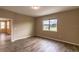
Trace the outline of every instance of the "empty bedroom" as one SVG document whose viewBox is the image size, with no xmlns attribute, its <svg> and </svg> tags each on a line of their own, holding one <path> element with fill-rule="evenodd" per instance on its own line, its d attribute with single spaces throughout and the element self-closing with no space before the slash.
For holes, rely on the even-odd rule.
<svg viewBox="0 0 79 59">
<path fill-rule="evenodd" d="M 0 52 L 79 52 L 79 7 L 77 6 L 0 6 Z"/>
</svg>

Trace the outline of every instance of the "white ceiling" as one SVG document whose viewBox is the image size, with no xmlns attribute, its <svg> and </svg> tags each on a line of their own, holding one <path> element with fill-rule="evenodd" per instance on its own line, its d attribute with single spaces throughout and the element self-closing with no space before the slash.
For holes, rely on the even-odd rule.
<svg viewBox="0 0 79 59">
<path fill-rule="evenodd" d="M 30 7 L 32 6 L 1 6 L 0 8 L 6 9 L 10 11 L 11 11 L 22 14 L 34 17 L 42 16 L 55 13 L 68 10 L 79 8 L 78 6 L 40 6 L 40 9 L 38 10 L 34 10 Z"/>
</svg>

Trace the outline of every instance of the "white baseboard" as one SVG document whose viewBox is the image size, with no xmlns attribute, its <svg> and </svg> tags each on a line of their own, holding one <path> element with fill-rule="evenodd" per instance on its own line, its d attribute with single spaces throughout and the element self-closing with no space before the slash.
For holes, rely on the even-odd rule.
<svg viewBox="0 0 79 59">
<path fill-rule="evenodd" d="M 74 45 L 79 46 L 79 44 L 66 41 L 53 38 L 43 36 L 39 36 L 37 37 L 41 37 L 54 40 L 57 41 L 66 43 Z"/>
</svg>

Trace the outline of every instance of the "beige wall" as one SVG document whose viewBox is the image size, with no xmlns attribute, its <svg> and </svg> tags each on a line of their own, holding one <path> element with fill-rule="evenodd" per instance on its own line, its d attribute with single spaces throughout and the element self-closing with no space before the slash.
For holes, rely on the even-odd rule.
<svg viewBox="0 0 79 59">
<path fill-rule="evenodd" d="M 0 17 L 3 18 L 8 18 L 12 19 L 12 24 L 13 22 L 12 26 L 13 30 L 12 28 L 12 41 L 14 41 L 20 39 L 26 38 L 32 36 L 34 36 L 34 19 L 32 17 L 18 14 L 13 12 L 7 11 L 9 10 L 0 9 Z"/>
<path fill-rule="evenodd" d="M 15 40 L 20 39 L 21 39 L 29 37 L 34 35 L 34 21 L 32 17 L 29 17 L 20 15 L 16 15 L 16 18 L 15 18 L 13 27 L 14 29 L 13 28 L 14 32 L 14 39 L 17 39 Z"/>
<path fill-rule="evenodd" d="M 55 38 L 56 40 L 69 42 L 72 43 L 79 44 L 79 9 L 75 9 L 73 10 L 67 11 L 54 14 L 46 16 L 44 16 L 36 18 L 36 36 L 39 36 L 49 38 L 53 38 L 51 39 Z M 48 19 L 52 19 L 50 18 L 57 18 L 58 20 L 58 31 L 56 32 L 43 31 L 42 28 L 42 20 Z"/>
</svg>

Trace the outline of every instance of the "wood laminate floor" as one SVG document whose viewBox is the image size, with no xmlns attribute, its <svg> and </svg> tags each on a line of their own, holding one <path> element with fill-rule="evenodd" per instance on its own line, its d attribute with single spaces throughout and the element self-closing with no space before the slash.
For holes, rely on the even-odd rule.
<svg viewBox="0 0 79 59">
<path fill-rule="evenodd" d="M 32 37 L 30 38 L 21 40 L 14 42 L 14 43 L 16 47 L 15 46 L 16 50 L 16 51 L 21 52 L 78 52 L 79 51 L 79 47 L 77 46 L 75 46 L 70 44 L 58 42 L 53 40 L 47 39 L 36 37 Z"/>
<path fill-rule="evenodd" d="M 6 34 L 4 33 L 0 33 L 0 52 L 5 52 L 12 51 L 11 45 L 12 47 L 11 39 L 11 35 Z"/>
<path fill-rule="evenodd" d="M 31 37 L 27 39 L 23 39 L 15 41 L 16 42 L 11 42 L 11 40 L 8 40 L 12 38 L 8 37 L 7 40 L 2 40 L 5 39 L 7 37 L 4 35 L 1 36 L 3 37 L 2 39 L 0 34 L 0 51 L 3 52 L 78 52 L 79 51 L 79 47 L 77 46 L 72 45 L 70 44 L 58 42 L 53 40 L 47 39 L 36 37 Z M 5 37 L 5 38 L 4 38 L 4 37 Z"/>
</svg>

